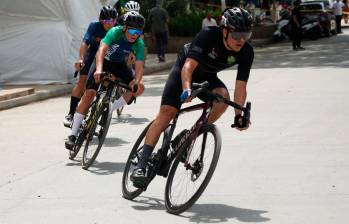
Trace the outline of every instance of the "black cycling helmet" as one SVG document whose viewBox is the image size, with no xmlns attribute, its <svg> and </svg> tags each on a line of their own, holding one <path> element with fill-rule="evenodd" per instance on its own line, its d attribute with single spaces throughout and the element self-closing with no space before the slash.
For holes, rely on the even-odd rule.
<svg viewBox="0 0 349 224">
<path fill-rule="evenodd" d="M 103 6 L 100 11 L 99 20 L 100 20 L 116 19 L 118 15 L 118 14 L 116 10 L 116 9 L 111 6 Z"/>
<path fill-rule="evenodd" d="M 234 8 L 229 8 L 224 11 L 222 17 L 220 25 L 221 27 L 225 27 L 229 29 L 233 29 L 234 31 L 241 32 L 246 32 L 251 31 L 252 27 L 252 22 L 253 20 L 251 15 L 245 10 L 241 8 L 237 7 L 232 7 Z"/>
<path fill-rule="evenodd" d="M 145 24 L 145 18 L 139 13 L 135 11 L 131 11 L 124 14 L 124 20 L 123 18 L 124 24 L 124 25 L 136 28 L 143 29 Z"/>
</svg>

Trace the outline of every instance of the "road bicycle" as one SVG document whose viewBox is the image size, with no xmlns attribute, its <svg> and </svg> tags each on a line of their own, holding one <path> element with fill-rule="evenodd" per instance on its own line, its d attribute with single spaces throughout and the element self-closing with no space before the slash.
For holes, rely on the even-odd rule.
<svg viewBox="0 0 349 224">
<path fill-rule="evenodd" d="M 132 172 L 137 165 L 142 151 L 146 134 L 152 122 L 143 130 L 134 145 L 126 163 L 123 175 L 122 184 L 123 197 L 127 199 L 132 200 L 146 190 L 148 186 L 156 175 L 167 177 L 165 192 L 165 205 L 168 212 L 174 214 L 179 214 L 191 207 L 196 202 L 207 186 L 213 174 L 217 164 L 221 148 L 221 134 L 215 125 L 207 123 L 214 102 L 221 102 L 240 110 L 243 111 L 243 115 L 249 124 L 250 116 L 251 103 L 247 101 L 246 108 L 224 98 L 220 95 L 211 92 L 207 89 L 208 81 L 200 84 L 193 84 L 192 97 L 196 97 L 199 93 L 209 97 L 205 103 L 198 104 L 184 108 L 178 111 L 175 117 L 162 134 L 162 141 L 160 149 L 154 151 L 147 162 L 146 171 L 146 185 L 135 187 L 130 178 Z M 202 110 L 202 114 L 190 129 L 183 129 L 176 137 L 172 138 L 177 122 L 179 115 L 198 110 Z M 233 123 L 230 127 L 237 127 Z"/>
<path fill-rule="evenodd" d="M 109 128 L 112 116 L 112 106 L 115 100 L 123 94 L 117 91 L 121 88 L 125 90 L 131 91 L 127 84 L 123 83 L 120 79 L 114 79 L 111 73 L 107 72 L 102 72 L 103 77 L 99 85 L 95 99 L 91 105 L 79 129 L 76 141 L 73 150 L 69 150 L 69 159 L 73 160 L 76 156 L 84 144 L 84 148 L 82 162 L 82 169 L 88 169 L 92 165 L 99 153 L 103 144 Z"/>
</svg>

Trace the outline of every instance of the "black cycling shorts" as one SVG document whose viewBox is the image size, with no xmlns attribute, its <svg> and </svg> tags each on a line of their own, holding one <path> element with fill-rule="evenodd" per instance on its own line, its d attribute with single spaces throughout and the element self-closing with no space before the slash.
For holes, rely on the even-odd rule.
<svg viewBox="0 0 349 224">
<path fill-rule="evenodd" d="M 181 72 L 181 67 L 176 65 L 173 66 L 167 81 L 165 85 L 162 97 L 161 105 L 169 105 L 174 107 L 180 109 L 182 103 L 180 101 L 180 97 L 183 91 L 182 87 Z M 210 90 L 217 88 L 223 88 L 228 89 L 225 85 L 217 76 L 217 74 L 211 73 L 204 73 L 194 72 L 192 78 L 192 83 L 201 83 L 207 80 L 210 84 L 208 88 Z M 198 96 L 202 101 L 206 102 L 209 99 L 200 93 Z"/>
<path fill-rule="evenodd" d="M 124 61 L 122 62 L 111 62 L 105 59 L 104 58 L 103 67 L 103 71 L 107 71 L 110 72 L 118 78 L 120 78 L 125 84 L 129 84 L 133 79 L 133 73 L 131 69 L 127 65 Z M 96 69 L 96 65 L 95 60 L 92 64 L 88 74 L 88 78 L 86 86 L 86 89 L 92 89 L 97 90 L 99 84 L 96 83 L 94 77 L 94 73 Z"/>
</svg>

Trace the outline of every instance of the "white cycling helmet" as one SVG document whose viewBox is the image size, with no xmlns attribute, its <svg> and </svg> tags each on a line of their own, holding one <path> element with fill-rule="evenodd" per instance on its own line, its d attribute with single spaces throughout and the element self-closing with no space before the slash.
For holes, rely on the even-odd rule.
<svg viewBox="0 0 349 224">
<path fill-rule="evenodd" d="M 138 2 L 134 1 L 130 1 L 126 3 L 124 7 L 125 11 L 127 12 L 134 11 L 139 12 L 140 8 L 140 6 Z"/>
</svg>

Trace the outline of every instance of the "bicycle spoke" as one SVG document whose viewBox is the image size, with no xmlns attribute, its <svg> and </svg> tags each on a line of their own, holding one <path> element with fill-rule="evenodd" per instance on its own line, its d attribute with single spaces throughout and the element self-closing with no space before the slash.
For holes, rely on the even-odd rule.
<svg viewBox="0 0 349 224">
<path fill-rule="evenodd" d="M 180 163 L 176 171 L 171 188 L 171 193 L 170 197 L 172 205 L 181 205 L 189 200 L 198 190 L 207 175 L 208 169 L 206 169 L 212 161 L 214 152 L 214 140 L 213 136 L 205 136 L 201 135 L 196 141 L 193 146 L 188 162 L 191 168 L 187 170 L 182 162 Z M 202 161 L 203 164 L 201 166 L 199 161 L 203 151 L 205 151 Z M 204 146 L 205 150 L 202 150 Z M 209 144 L 204 144 L 207 142 Z"/>
<path fill-rule="evenodd" d="M 185 162 L 181 162 L 181 158 L 179 157 L 175 160 L 170 171 L 165 190 L 165 203 L 167 211 L 173 214 L 178 214 L 184 211 L 194 204 L 195 202 L 201 195 L 208 184 L 214 172 L 219 157 L 221 146 L 221 138 L 220 134 L 214 125 L 205 125 L 201 130 L 199 136 L 196 137 L 191 150 L 190 150 Z"/>
</svg>

